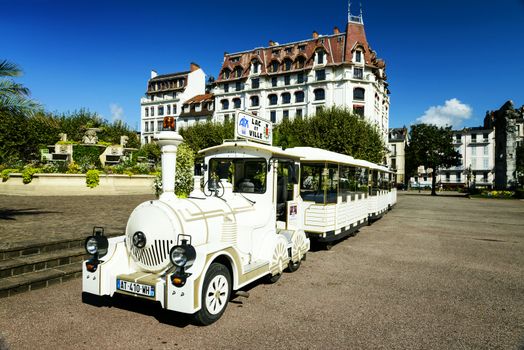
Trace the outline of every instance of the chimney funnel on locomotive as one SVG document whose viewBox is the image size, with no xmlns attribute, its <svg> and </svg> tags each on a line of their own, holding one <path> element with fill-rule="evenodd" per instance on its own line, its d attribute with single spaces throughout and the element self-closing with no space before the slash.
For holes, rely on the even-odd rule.
<svg viewBox="0 0 524 350">
<path fill-rule="evenodd" d="M 155 135 L 156 141 L 160 145 L 162 154 L 161 158 L 162 164 L 162 192 L 160 199 L 168 200 L 171 199 L 176 198 L 175 191 L 176 155 L 178 146 L 183 142 L 183 137 L 176 132 L 176 124 L 175 117 L 171 116 L 163 118 L 163 130 Z"/>
</svg>

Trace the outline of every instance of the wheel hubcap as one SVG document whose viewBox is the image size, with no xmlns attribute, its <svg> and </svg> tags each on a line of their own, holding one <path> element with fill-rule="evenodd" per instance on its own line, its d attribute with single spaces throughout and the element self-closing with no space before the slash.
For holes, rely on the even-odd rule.
<svg viewBox="0 0 524 350">
<path fill-rule="evenodd" d="M 208 311 L 212 314 L 218 314 L 225 308 L 227 301 L 229 289 L 227 281 L 225 277 L 221 275 L 214 277 L 209 284 L 207 289 L 206 296 L 206 307 Z"/>
</svg>

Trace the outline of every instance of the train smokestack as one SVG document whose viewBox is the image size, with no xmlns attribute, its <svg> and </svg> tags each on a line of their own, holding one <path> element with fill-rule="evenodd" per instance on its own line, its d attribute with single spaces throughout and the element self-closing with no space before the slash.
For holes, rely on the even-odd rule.
<svg viewBox="0 0 524 350">
<path fill-rule="evenodd" d="M 163 120 L 163 131 L 155 135 L 155 139 L 160 146 L 162 154 L 161 158 L 162 164 L 162 192 L 160 199 L 168 200 L 176 198 L 175 191 L 176 158 L 177 148 L 183 141 L 183 137 L 176 132 L 175 117 L 165 117 Z"/>
</svg>

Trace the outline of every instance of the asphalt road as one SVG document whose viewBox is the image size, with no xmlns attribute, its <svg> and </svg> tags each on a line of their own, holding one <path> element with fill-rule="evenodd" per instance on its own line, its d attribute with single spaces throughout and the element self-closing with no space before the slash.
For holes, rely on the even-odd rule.
<svg viewBox="0 0 524 350">
<path fill-rule="evenodd" d="M 371 226 L 363 228 L 357 236 L 344 240 L 328 251 L 310 252 L 299 270 L 293 274 L 287 273 L 274 285 L 259 284 L 251 287 L 249 298 L 237 298 L 231 301 L 222 319 L 208 327 L 194 326 L 178 314 L 163 311 L 146 302 L 137 303 L 126 299 L 115 299 L 107 306 L 98 307 L 81 303 L 81 280 L 75 280 L 56 286 L 0 300 L 0 333 L 12 349 L 226 349 L 254 348 L 289 349 L 376 348 L 401 349 L 524 349 L 524 201 L 466 199 L 447 196 L 431 197 L 424 195 L 400 195 L 396 208 Z"/>
</svg>

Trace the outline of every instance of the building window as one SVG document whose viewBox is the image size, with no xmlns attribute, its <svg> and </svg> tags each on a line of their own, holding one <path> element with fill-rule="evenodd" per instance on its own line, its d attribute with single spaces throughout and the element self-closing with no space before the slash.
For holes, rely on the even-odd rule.
<svg viewBox="0 0 524 350">
<path fill-rule="evenodd" d="M 354 106 L 353 107 L 353 112 L 357 115 L 362 116 L 360 117 L 364 117 L 364 106 L 360 106 L 356 105 Z"/>
<path fill-rule="evenodd" d="M 242 89 L 242 83 L 240 82 L 236 82 L 235 85 L 235 90 L 237 91 L 241 91 Z"/>
<path fill-rule="evenodd" d="M 250 98 L 251 102 L 251 106 L 254 107 L 260 106 L 259 105 L 259 97 L 257 96 L 251 96 Z"/>
<path fill-rule="evenodd" d="M 283 110 L 283 120 L 289 120 L 289 110 Z"/>
<path fill-rule="evenodd" d="M 290 75 L 285 75 L 284 78 L 284 84 L 286 85 L 290 85 Z"/>
<path fill-rule="evenodd" d="M 234 98 L 233 100 L 234 108 L 238 109 L 241 108 L 241 102 L 240 98 Z"/>
<path fill-rule="evenodd" d="M 298 103 L 304 102 L 304 92 L 302 91 L 296 91 L 295 94 L 295 102 Z"/>
<path fill-rule="evenodd" d="M 324 58 L 325 54 L 323 50 L 319 50 L 316 52 L 317 56 L 317 64 L 323 64 L 324 62 Z"/>
<path fill-rule="evenodd" d="M 281 95 L 282 97 L 282 104 L 289 104 L 291 101 L 291 94 L 286 92 Z"/>
<path fill-rule="evenodd" d="M 163 127 L 163 121 L 158 121 L 157 124 L 157 131 L 162 131 Z"/>
<path fill-rule="evenodd" d="M 271 81 L 272 87 L 276 87 L 277 85 L 277 77 L 272 77 Z"/>
<path fill-rule="evenodd" d="M 176 115 L 177 113 L 177 106 L 175 103 L 173 106 L 173 114 Z"/>
<path fill-rule="evenodd" d="M 225 69 L 223 72 L 223 79 L 229 79 L 230 75 L 230 73 L 229 69 Z"/>
<path fill-rule="evenodd" d="M 456 134 L 456 142 L 459 143 L 461 142 L 462 135 L 460 134 Z"/>
<path fill-rule="evenodd" d="M 488 139 L 489 135 L 488 133 L 484 133 L 483 136 L 483 140 L 484 142 L 488 142 L 489 141 Z"/>
<path fill-rule="evenodd" d="M 149 109 L 147 106 L 145 109 L 145 117 L 148 117 L 149 115 Z"/>
<path fill-rule="evenodd" d="M 297 76 L 297 84 L 300 84 L 304 82 L 304 74 L 302 73 L 298 73 Z"/>
<path fill-rule="evenodd" d="M 270 94 L 269 96 L 268 94 L 269 105 L 276 105 L 278 101 L 277 95 L 275 94 Z"/>
<path fill-rule="evenodd" d="M 360 51 L 356 51 L 355 54 L 355 62 L 356 62 L 360 63 L 362 59 L 362 52 Z"/>
<path fill-rule="evenodd" d="M 473 134 L 475 133 L 471 134 L 471 141 L 473 142 L 477 142 L 477 134 Z"/>
<path fill-rule="evenodd" d="M 483 167 L 484 169 L 488 169 L 489 165 L 489 160 L 488 158 L 484 158 L 483 161 Z"/>
<path fill-rule="evenodd" d="M 461 180 L 461 172 L 458 172 L 456 175 L 457 182 L 460 182 Z"/>
<path fill-rule="evenodd" d="M 325 100 L 325 93 L 324 89 L 315 89 L 314 92 L 315 99 L 316 101 L 321 100 Z"/>
<path fill-rule="evenodd" d="M 483 175 L 483 180 L 485 183 L 488 182 L 488 172 L 484 172 Z"/>
<path fill-rule="evenodd" d="M 171 115 L 171 105 L 167 105 L 166 108 L 167 106 L 167 115 Z"/>
<path fill-rule="evenodd" d="M 278 72 L 279 65 L 278 61 L 272 61 L 271 66 L 271 72 Z"/>
<path fill-rule="evenodd" d="M 285 51 L 287 54 L 291 54 L 293 50 L 293 48 L 291 47 L 287 47 L 286 49 L 285 47 Z"/>
<path fill-rule="evenodd" d="M 365 98 L 365 89 L 363 88 L 355 88 L 353 92 L 353 99 L 356 100 L 363 101 Z"/>
<path fill-rule="evenodd" d="M 317 82 L 318 81 L 322 81 L 326 79 L 326 76 L 325 71 L 323 68 L 322 70 L 317 70 L 315 73 Z"/>
<path fill-rule="evenodd" d="M 234 71 L 235 74 L 234 74 L 236 78 L 240 78 L 242 75 L 243 70 L 242 69 L 241 67 L 236 67 Z"/>
<path fill-rule="evenodd" d="M 229 108 L 229 101 L 225 99 L 223 100 L 221 100 L 222 110 L 228 110 Z"/>
<path fill-rule="evenodd" d="M 298 47 L 299 51 L 303 52 L 304 51 L 306 50 L 306 45 L 299 45 Z"/>
<path fill-rule="evenodd" d="M 227 83 L 225 84 L 224 85 L 224 91 L 225 93 L 229 92 L 229 84 Z"/>
<path fill-rule="evenodd" d="M 296 60 L 296 67 L 297 69 L 301 69 L 304 68 L 305 64 L 305 58 L 303 56 L 299 56 Z"/>
<path fill-rule="evenodd" d="M 271 111 L 270 114 L 270 119 L 272 123 L 276 123 L 276 111 Z"/>
<path fill-rule="evenodd" d="M 253 60 L 252 63 L 252 70 L 254 74 L 260 73 L 259 72 L 259 62 L 257 60 Z"/>
<path fill-rule="evenodd" d="M 151 111 L 150 115 L 153 116 L 155 115 L 155 107 L 151 106 L 153 107 L 150 107 L 150 113 Z"/>
<path fill-rule="evenodd" d="M 259 82 L 259 78 L 253 78 L 251 81 L 252 88 L 254 89 L 259 88 L 260 84 Z"/>
<path fill-rule="evenodd" d="M 292 61 L 289 59 L 285 59 L 284 64 L 284 70 L 287 71 L 291 70 L 292 65 Z"/>
<path fill-rule="evenodd" d="M 147 122 L 145 122 L 144 126 L 144 130 L 145 132 L 149 132 L 149 123 Z"/>
<path fill-rule="evenodd" d="M 353 78 L 356 79 L 363 79 L 363 69 L 361 68 L 354 68 L 353 71 Z"/>
<path fill-rule="evenodd" d="M 296 109 L 295 118 L 297 118 L 301 119 L 303 115 L 302 113 L 302 109 Z"/>
</svg>

